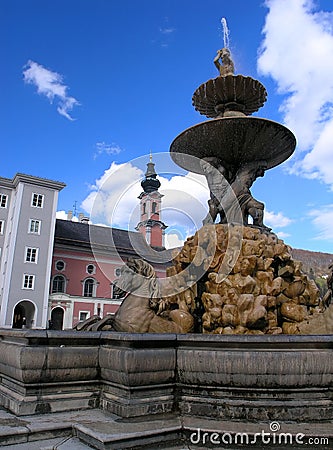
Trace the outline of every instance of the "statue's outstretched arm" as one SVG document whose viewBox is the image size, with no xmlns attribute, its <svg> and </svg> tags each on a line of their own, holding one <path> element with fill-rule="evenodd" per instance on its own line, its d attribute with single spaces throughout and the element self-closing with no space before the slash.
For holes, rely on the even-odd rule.
<svg viewBox="0 0 333 450">
<path fill-rule="evenodd" d="M 213 61 L 214 61 L 214 63 L 217 68 L 218 69 L 219 69 L 221 65 L 219 59 L 220 61 L 221 55 L 221 51 L 223 50 L 218 50 L 216 55 Z"/>
</svg>

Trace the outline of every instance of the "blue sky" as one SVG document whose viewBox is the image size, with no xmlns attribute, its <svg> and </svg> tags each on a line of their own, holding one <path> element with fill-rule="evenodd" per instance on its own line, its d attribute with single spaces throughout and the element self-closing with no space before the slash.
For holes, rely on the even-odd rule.
<svg viewBox="0 0 333 450">
<path fill-rule="evenodd" d="M 161 173 L 165 208 L 164 220 L 176 241 L 193 232 L 205 215 L 207 193 L 204 189 L 205 181 L 187 174 L 171 163 L 168 153 L 171 142 L 185 129 L 205 120 L 191 105 L 192 94 L 200 84 L 218 75 L 212 62 L 217 50 L 223 47 L 222 17 L 226 18 L 230 33 L 230 46 L 237 73 L 256 78 L 264 84 L 268 92 L 268 101 L 255 115 L 284 123 L 296 134 L 298 144 L 294 157 L 282 165 L 267 172 L 264 178 L 256 181 L 252 189 L 253 195 L 266 204 L 266 223 L 291 246 L 333 253 L 333 3 L 329 0 L 312 1 L 300 0 L 215 0 L 121 0 L 59 0 L 55 2 L 40 0 L 2 0 L 0 7 L 0 48 L 3 67 L 1 73 L 0 135 L 2 152 L 1 176 L 10 178 L 21 172 L 65 182 L 67 186 L 59 195 L 59 218 L 77 202 L 77 210 L 101 219 L 96 211 L 105 210 L 105 221 L 124 228 L 132 228 L 139 221 L 136 196 L 140 191 L 139 181 L 152 150 L 157 171 Z M 100 202 L 96 208 L 97 193 L 101 190 Z M 116 201 L 113 197 L 115 192 L 122 192 Z M 115 201 L 118 209 L 113 215 Z"/>
</svg>

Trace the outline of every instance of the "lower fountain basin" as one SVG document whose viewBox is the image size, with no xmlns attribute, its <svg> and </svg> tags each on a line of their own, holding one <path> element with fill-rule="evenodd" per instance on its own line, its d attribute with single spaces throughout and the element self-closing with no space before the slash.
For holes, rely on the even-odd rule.
<svg viewBox="0 0 333 450">
<path fill-rule="evenodd" d="M 175 138 L 170 147 L 171 157 L 176 164 L 185 169 L 192 172 L 203 174 L 200 164 L 200 159 L 207 157 L 218 157 L 226 167 L 239 167 L 243 164 L 250 162 L 263 160 L 267 162 L 267 169 L 277 166 L 290 157 L 296 148 L 296 139 L 293 133 L 287 128 L 276 122 L 261 118 L 253 117 L 223 117 L 200 123 L 187 129 Z"/>
<path fill-rule="evenodd" d="M 251 421 L 263 420 L 304 421 L 312 422 L 333 419 L 333 401 L 332 397 L 333 375 L 333 336 L 301 336 L 273 335 L 269 336 L 145 334 L 32 330 L 0 330 L 0 405 L 19 415 L 48 413 L 99 407 L 122 417 L 134 417 L 173 412 L 184 416 Z"/>
</svg>

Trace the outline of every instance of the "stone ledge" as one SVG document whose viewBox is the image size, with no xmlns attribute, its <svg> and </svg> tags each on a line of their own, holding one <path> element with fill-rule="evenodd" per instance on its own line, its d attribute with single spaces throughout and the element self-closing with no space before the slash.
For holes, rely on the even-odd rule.
<svg viewBox="0 0 333 450">
<path fill-rule="evenodd" d="M 116 450 L 133 448 L 140 449 L 162 449 L 175 450 L 211 448 L 230 448 L 230 446 L 222 446 L 212 445 L 209 441 L 209 437 L 216 432 L 220 439 L 223 434 L 229 439 L 234 439 L 237 433 L 247 433 L 252 440 L 256 433 L 261 433 L 262 429 L 266 433 L 270 431 L 270 421 L 247 422 L 239 421 L 228 421 L 182 416 L 175 414 L 167 414 L 124 419 L 109 413 L 96 409 L 89 411 L 81 411 L 40 415 L 30 415 L 17 419 L 13 414 L 0 410 L 0 445 L 4 447 L 9 446 L 18 450 L 27 450 L 33 448 L 40 448 L 39 443 L 44 443 L 46 439 L 59 438 L 57 445 L 53 444 L 51 448 L 60 449 L 77 449 L 70 446 L 76 444 L 78 448 L 89 448 L 88 445 L 101 450 L 112 449 Z M 324 450 L 333 448 L 333 430 L 331 422 L 301 423 L 293 423 L 283 421 L 279 423 L 281 433 L 290 433 L 294 437 L 300 433 L 305 434 L 304 441 L 310 437 L 324 437 L 329 439 L 328 445 L 322 445 L 317 447 Z M 263 448 L 262 445 L 252 445 L 245 448 Z M 272 445 L 268 448 L 287 448 Z M 191 443 L 190 435 L 198 443 Z M 37 447 L 30 447 L 34 441 Z M 289 448 L 297 448 L 292 444 Z M 232 448 L 242 448 L 234 445 Z"/>
<path fill-rule="evenodd" d="M 223 420 L 244 420 L 257 421 L 275 417 L 292 421 L 316 421 L 320 419 L 320 412 L 328 419 L 333 419 L 332 387 L 333 383 L 333 336 L 245 335 L 212 335 L 138 334 L 102 332 L 92 333 L 92 346 L 86 344 L 91 332 L 50 332 L 35 330 L 12 331 L 0 330 L 0 376 L 0 404 L 20 415 L 87 409 L 99 407 L 124 417 L 144 416 L 177 411 L 193 416 L 205 415 Z"/>
</svg>

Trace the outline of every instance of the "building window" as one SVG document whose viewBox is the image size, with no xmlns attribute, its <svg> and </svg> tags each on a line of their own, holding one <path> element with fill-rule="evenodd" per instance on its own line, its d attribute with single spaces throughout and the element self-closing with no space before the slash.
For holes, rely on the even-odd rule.
<svg viewBox="0 0 333 450">
<path fill-rule="evenodd" d="M 81 322 L 87 320 L 89 317 L 89 311 L 79 311 L 79 321 Z"/>
<path fill-rule="evenodd" d="M 152 204 L 152 211 L 153 215 L 155 213 L 157 213 L 157 204 L 158 203 L 154 202 Z"/>
<path fill-rule="evenodd" d="M 7 203 L 8 197 L 6 194 L 1 194 L 0 192 L 0 206 L 1 208 L 5 208 L 7 207 Z"/>
<path fill-rule="evenodd" d="M 29 233 L 38 234 L 40 234 L 41 222 L 40 220 L 32 219 L 30 219 L 29 224 Z"/>
<path fill-rule="evenodd" d="M 64 261 L 60 260 L 57 260 L 55 264 L 56 270 L 61 271 L 63 271 L 65 267 L 65 265 Z"/>
<path fill-rule="evenodd" d="M 37 263 L 38 257 L 38 248 L 36 248 L 26 247 L 25 260 L 25 262 Z"/>
<path fill-rule="evenodd" d="M 94 279 L 93 278 L 89 278 L 84 281 L 83 294 L 84 297 L 95 297 L 96 295 L 96 283 Z"/>
<path fill-rule="evenodd" d="M 31 205 L 34 207 L 43 208 L 44 196 L 45 195 L 34 193 L 32 195 L 32 201 Z"/>
<path fill-rule="evenodd" d="M 144 203 L 143 206 L 142 213 L 143 215 L 146 214 L 146 203 Z"/>
<path fill-rule="evenodd" d="M 2 235 L 4 232 L 5 221 L 4 220 L 0 220 L 0 234 Z"/>
<path fill-rule="evenodd" d="M 23 276 L 23 283 L 22 288 L 25 289 L 29 289 L 33 290 L 34 289 L 35 275 L 25 274 Z"/>
<path fill-rule="evenodd" d="M 65 293 L 65 278 L 61 275 L 57 275 L 53 278 L 52 285 L 52 293 Z"/>
<path fill-rule="evenodd" d="M 114 274 L 116 277 L 120 277 L 121 273 L 121 268 L 119 267 L 115 269 L 114 270 Z"/>
<path fill-rule="evenodd" d="M 93 264 L 90 264 L 86 266 L 86 272 L 89 274 L 94 274 L 96 272 L 96 268 L 95 267 Z"/>
</svg>

